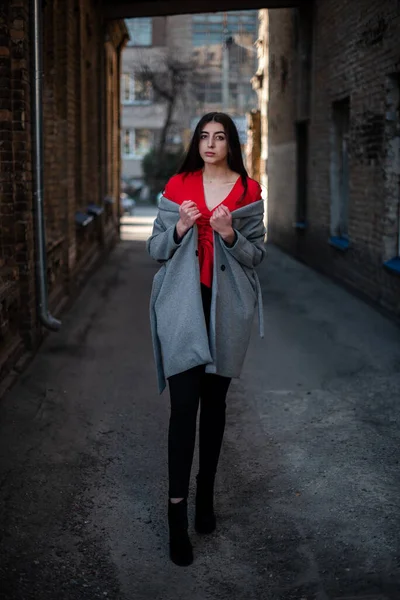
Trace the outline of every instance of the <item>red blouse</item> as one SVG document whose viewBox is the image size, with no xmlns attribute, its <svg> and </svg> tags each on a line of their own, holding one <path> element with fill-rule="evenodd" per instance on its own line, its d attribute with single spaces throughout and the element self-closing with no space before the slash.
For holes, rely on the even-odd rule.
<svg viewBox="0 0 400 600">
<path fill-rule="evenodd" d="M 198 171 L 193 173 L 175 175 L 168 181 L 163 194 L 166 198 L 179 204 L 187 200 L 195 202 L 202 215 L 196 222 L 198 229 L 198 247 L 200 270 L 200 282 L 208 287 L 212 287 L 214 248 L 214 241 L 213 230 L 209 222 L 213 211 L 217 206 L 211 212 L 206 205 L 203 183 L 202 171 Z M 239 178 L 228 195 L 221 203 L 225 205 L 231 212 L 238 208 L 245 206 L 261 199 L 261 187 L 256 181 L 248 178 L 248 187 L 247 192 L 243 200 L 239 203 L 244 190 L 241 178 Z"/>
</svg>

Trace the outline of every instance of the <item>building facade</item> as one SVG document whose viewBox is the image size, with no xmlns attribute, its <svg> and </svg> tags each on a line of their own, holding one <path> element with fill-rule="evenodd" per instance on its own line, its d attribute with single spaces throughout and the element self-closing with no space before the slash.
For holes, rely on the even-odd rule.
<svg viewBox="0 0 400 600">
<path fill-rule="evenodd" d="M 168 137 L 170 143 L 178 146 L 186 144 L 199 118 L 207 112 L 224 110 L 233 116 L 241 133 L 243 145 L 247 139 L 246 113 L 257 106 L 257 97 L 251 85 L 251 79 L 256 66 L 257 12 L 253 10 L 151 18 L 131 19 L 126 22 L 131 37 L 123 54 L 122 83 L 121 83 L 123 179 L 138 186 L 143 184 L 142 159 L 156 145 L 166 118 L 168 104 L 149 83 L 144 86 L 141 74 L 143 68 L 150 64 L 152 72 L 165 71 L 168 81 L 168 70 L 165 66 L 167 58 L 177 58 L 191 67 L 191 73 L 186 82 L 186 91 L 175 111 Z"/>
<path fill-rule="evenodd" d="M 197 80 L 195 84 L 195 94 L 197 105 L 197 116 L 209 111 L 220 110 L 227 112 L 234 117 L 242 117 L 250 110 L 256 107 L 256 97 L 251 86 L 251 80 L 256 63 L 256 49 L 254 44 L 257 38 L 257 11 L 245 11 L 223 12 L 193 15 L 192 20 L 192 36 L 193 54 L 198 72 Z"/>
<path fill-rule="evenodd" d="M 28 0 L 4 0 L 0 8 L 0 70 L 1 74 L 0 109 L 0 380 L 7 382 L 13 375 L 12 368 L 20 364 L 21 358 L 36 349 L 43 336 L 42 318 L 44 309 L 41 284 L 52 316 L 57 315 L 88 275 L 91 267 L 118 240 L 118 214 L 120 179 L 119 120 L 120 53 L 128 35 L 123 21 L 106 22 L 97 2 L 68 0 L 42 3 L 34 24 Z M 38 72 L 34 72 L 34 52 L 31 33 L 39 23 L 43 22 L 43 52 L 38 51 L 43 63 L 42 102 L 39 106 L 43 125 L 35 139 L 33 125 L 38 123 L 33 101 Z M 42 192 L 45 240 L 40 234 L 38 223 L 38 204 L 34 202 Z M 37 147 L 43 139 L 42 163 L 38 158 Z M 42 187 L 37 182 L 39 173 L 43 173 Z M 39 264 L 43 268 L 38 278 Z"/>
<path fill-rule="evenodd" d="M 145 155 L 156 146 L 167 118 L 169 100 L 162 96 L 171 92 L 173 72 L 175 67 L 182 70 L 182 75 L 187 76 L 186 70 L 191 66 L 191 16 L 187 15 L 167 17 L 153 17 L 127 20 L 126 25 L 130 34 L 130 39 L 123 53 L 121 89 L 122 117 L 122 131 L 121 144 L 123 164 L 123 180 L 135 188 L 143 186 L 142 160 Z M 168 144 L 179 148 L 183 142 L 184 132 L 189 128 L 191 108 L 187 98 L 188 94 L 180 90 L 180 96 L 174 108 L 170 126 L 168 130 Z"/>
<path fill-rule="evenodd" d="M 255 44 L 258 35 L 257 26 L 257 11 L 253 10 L 236 11 L 199 14 L 192 16 L 192 35 L 193 59 L 196 66 L 196 79 L 194 86 L 195 109 L 192 122 L 192 131 L 199 118 L 206 113 L 216 111 L 223 111 L 232 116 L 238 129 L 244 153 L 247 145 L 247 113 L 257 107 L 257 97 L 250 83 L 257 63 L 257 50 Z"/>
<path fill-rule="evenodd" d="M 399 318 L 400 312 L 400 69 L 399 57 L 400 14 L 394 3 L 387 0 L 377 3 L 367 0 L 355 4 L 343 1 L 321 0 L 312 9 L 260 10 L 260 51 L 259 68 L 253 81 L 258 93 L 262 135 L 262 154 L 265 160 L 259 169 L 268 177 L 268 239 L 309 264 L 358 291 Z"/>
</svg>

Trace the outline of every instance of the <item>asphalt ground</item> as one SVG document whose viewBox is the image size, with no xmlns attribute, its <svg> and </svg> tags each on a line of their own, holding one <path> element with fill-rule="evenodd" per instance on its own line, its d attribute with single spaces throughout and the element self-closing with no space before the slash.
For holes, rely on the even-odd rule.
<svg viewBox="0 0 400 600">
<path fill-rule="evenodd" d="M 123 241 L 94 275 L 71 310 L 64 316 L 62 332 L 51 334 L 17 384 L 1 399 L 0 438 L 0 596 L 2 600 L 177 600 L 187 598 L 194 600 L 398 600 L 400 596 L 399 502 L 400 380 L 400 339 L 398 327 L 375 310 L 325 278 L 271 247 L 260 271 L 265 303 L 266 338 L 258 339 L 256 322 L 242 378 L 233 383 L 228 398 L 228 417 L 217 485 L 218 530 L 208 538 L 196 535 L 193 529 L 193 489 L 189 501 L 195 561 L 190 568 L 177 568 L 168 559 L 166 452 L 169 396 L 157 394 L 148 318 L 148 302 L 152 278 L 158 267 L 145 253 L 144 241 L 153 218 L 145 213 L 124 220 Z"/>
</svg>

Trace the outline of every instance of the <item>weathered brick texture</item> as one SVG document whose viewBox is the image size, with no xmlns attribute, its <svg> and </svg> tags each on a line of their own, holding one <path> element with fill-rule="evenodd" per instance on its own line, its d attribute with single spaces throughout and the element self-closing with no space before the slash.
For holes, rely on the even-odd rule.
<svg viewBox="0 0 400 600">
<path fill-rule="evenodd" d="M 119 106 L 117 64 L 112 81 L 103 75 L 104 57 L 106 50 L 116 60 L 122 32 L 120 24 L 110 24 L 108 34 L 113 31 L 113 42 L 106 41 L 103 21 L 94 0 L 60 1 L 47 5 L 45 13 L 46 48 L 45 59 L 45 100 L 44 104 L 46 133 L 45 140 L 45 199 L 47 226 L 49 233 L 49 250 L 48 257 L 52 296 L 54 306 L 68 287 L 74 284 L 75 276 L 90 263 L 103 244 L 105 218 L 99 217 L 85 228 L 77 229 L 75 222 L 75 212 L 80 211 L 85 212 L 89 203 L 103 205 L 107 192 L 102 171 L 105 155 L 107 160 L 106 145 L 118 135 L 118 114 Z M 111 85 L 113 95 L 118 99 L 117 107 L 109 116 L 108 132 L 106 136 L 103 114 L 106 110 L 104 106 Z M 114 151 L 114 161 L 109 165 L 110 177 L 117 179 L 119 186 L 118 146 Z M 118 185 L 111 210 L 107 204 L 107 215 L 115 214 L 117 210 Z M 117 231 L 115 218 L 113 218 L 113 236 Z"/>
<path fill-rule="evenodd" d="M 28 2 L 16 2 L 9 0 L 1 4 L 0 9 L 0 257 L 0 376 L 8 370 L 21 348 L 24 335 L 24 327 L 31 317 L 33 308 L 32 300 L 33 284 L 28 274 L 33 268 L 33 256 L 30 246 L 32 239 L 31 173 L 30 132 L 30 107 L 27 53 L 29 41 L 28 26 Z"/>
<path fill-rule="evenodd" d="M 269 127 L 268 172 L 269 239 L 311 264 L 366 295 L 396 315 L 400 317 L 400 277 L 384 268 L 383 263 L 397 253 L 398 214 L 400 198 L 399 169 L 392 166 L 396 155 L 388 156 L 387 90 L 388 82 L 400 73 L 399 41 L 400 37 L 400 4 L 391 0 L 350 2 L 346 0 L 322 0 L 314 4 L 312 19 L 312 53 L 307 73 L 300 59 L 298 19 L 293 11 L 269 11 Z M 349 143 L 349 181 L 348 230 L 350 246 L 344 253 L 328 244 L 331 233 L 332 104 L 349 97 L 350 109 Z M 296 220 L 296 151 L 295 121 L 309 118 L 308 182 L 306 230 L 297 230 L 292 226 Z M 307 84 L 308 76 L 312 85 L 308 113 L 304 112 Z"/>
<path fill-rule="evenodd" d="M 117 239 L 120 168 L 119 147 L 119 55 L 126 38 L 125 25 L 120 21 L 105 23 L 100 3 L 95 0 L 55 0 L 44 4 L 44 77 L 43 102 L 44 124 L 44 203 L 46 227 L 48 274 L 50 305 L 53 312 L 77 287 L 85 278 L 89 267 Z M 41 339 L 42 331 L 38 321 L 35 276 L 35 255 L 32 187 L 32 155 L 30 45 L 29 0 L 4 0 L 0 5 L 0 378 L 9 370 L 24 349 L 34 349 Z M 105 212 L 85 228 L 79 228 L 74 220 L 77 211 L 86 212 L 89 203 L 104 207 Z M 113 66 L 112 73 L 108 72 L 105 56 Z M 106 204 L 106 197 L 113 201 Z"/>
</svg>

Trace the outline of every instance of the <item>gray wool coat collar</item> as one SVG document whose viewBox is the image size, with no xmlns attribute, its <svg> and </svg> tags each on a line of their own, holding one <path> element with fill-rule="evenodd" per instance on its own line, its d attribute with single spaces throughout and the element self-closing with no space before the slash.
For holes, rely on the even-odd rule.
<svg viewBox="0 0 400 600">
<path fill-rule="evenodd" d="M 263 338 L 263 308 L 260 285 L 255 269 L 265 257 L 264 202 L 260 200 L 232 212 L 236 241 L 232 247 L 227 246 L 219 235 L 214 232 L 214 263 L 210 326 L 209 332 L 206 327 L 201 296 L 199 263 L 197 256 L 198 233 L 195 225 L 177 245 L 174 239 L 174 230 L 179 217 L 179 205 L 163 197 L 160 202 L 151 237 L 147 240 L 147 249 L 150 255 L 162 265 L 154 278 L 150 302 L 150 318 L 154 353 L 157 371 L 159 392 L 163 392 L 168 377 L 200 365 L 206 365 L 206 372 L 218 374 L 227 377 L 239 377 L 241 372 L 250 338 L 255 309 L 258 303 L 260 334 Z"/>
</svg>

